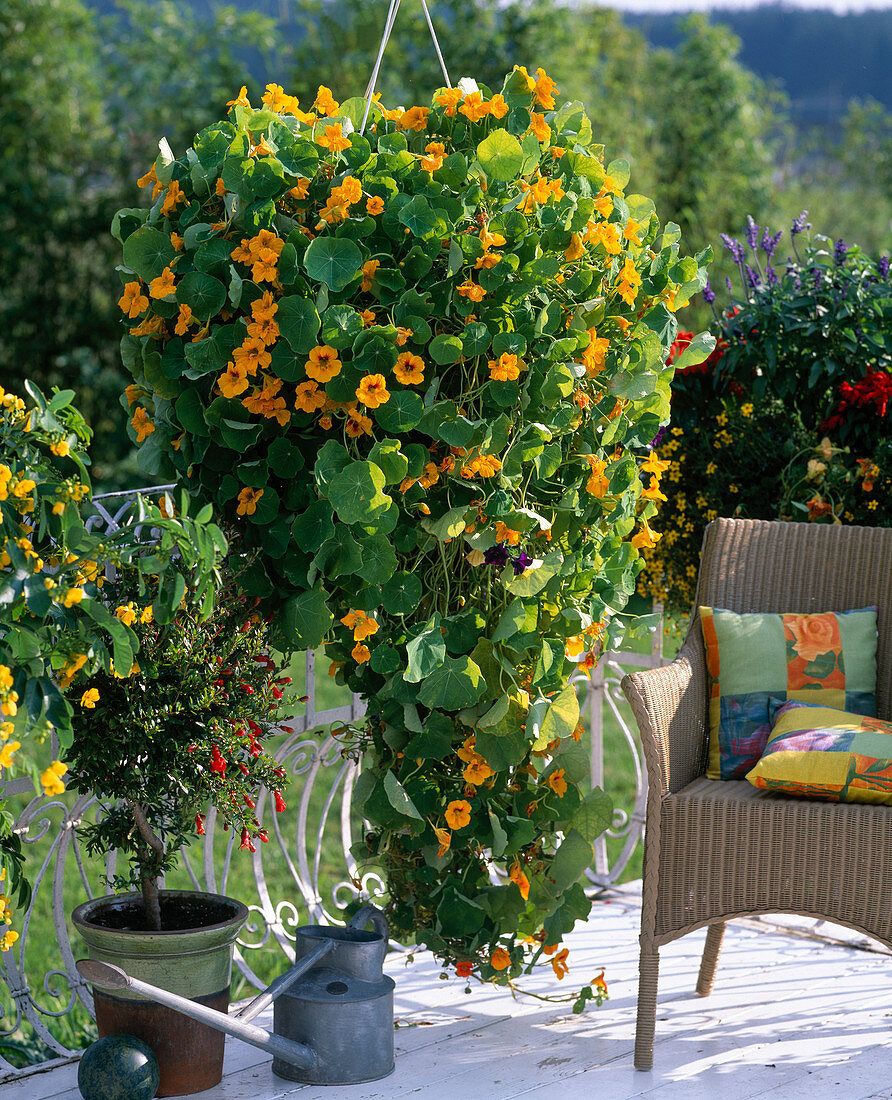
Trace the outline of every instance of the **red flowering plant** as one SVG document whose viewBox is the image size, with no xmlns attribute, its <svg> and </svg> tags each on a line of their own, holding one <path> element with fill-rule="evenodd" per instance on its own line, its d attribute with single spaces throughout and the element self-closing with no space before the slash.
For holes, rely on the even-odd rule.
<svg viewBox="0 0 892 1100">
<path fill-rule="evenodd" d="M 682 256 L 677 226 L 661 226 L 651 199 L 630 192 L 628 163 L 607 160 L 580 103 L 561 103 L 548 75 L 516 67 L 496 92 L 469 80 L 435 93 L 429 106 L 392 107 L 355 98 L 339 104 L 321 87 L 310 112 L 272 84 L 256 110 L 243 92 L 182 156 L 165 150 L 145 177 L 151 208 L 120 213 L 113 228 L 123 243 L 123 356 L 135 379 L 126 396 L 148 469 L 174 469 L 201 499 L 213 501 L 261 552 L 250 579 L 291 645 L 312 649 L 325 642 L 337 677 L 368 702 L 368 720 L 344 733 L 345 751 L 364 761 L 353 802 L 370 825 L 356 854 L 384 866 L 393 935 L 427 945 L 446 963 L 504 985 L 544 954 L 560 978 L 567 973 L 561 939 L 591 908 L 579 879 L 593 859 L 593 841 L 612 818 L 608 799 L 588 787 L 589 763 L 570 674 L 617 641 L 644 547 L 652 542 L 653 501 L 644 496 L 638 467 L 669 410 L 668 350 L 678 330 L 674 311 L 704 286 L 708 255 Z M 701 334 L 683 356 L 690 363 L 709 354 L 713 340 Z"/>
<path fill-rule="evenodd" d="M 892 345 L 888 334 L 890 297 L 889 258 L 871 259 L 856 246 L 810 234 L 805 212 L 791 224 L 789 258 L 779 265 L 776 257 L 783 235 L 757 226 L 750 217 L 744 239 L 722 238 L 739 268 L 743 290 L 724 311 L 716 313 L 716 348 L 704 362 L 678 370 L 673 380 L 671 425 L 656 442 L 658 458 L 674 462 L 665 483 L 661 543 L 643 550 L 647 563 L 638 587 L 681 615 L 690 611 L 704 526 L 713 518 L 727 516 L 886 526 L 892 524 L 892 468 L 889 439 L 892 410 Z M 681 352 L 693 335 L 679 331 L 671 354 Z M 703 297 L 713 305 L 716 295 L 707 284 Z"/>
<path fill-rule="evenodd" d="M 96 856 L 119 849 L 129 859 L 129 874 L 119 874 L 108 883 L 117 890 L 135 887 L 142 891 L 148 928 L 161 928 L 158 877 L 174 865 L 179 851 L 203 831 L 208 804 L 214 807 L 225 829 L 236 830 L 242 851 L 269 840 L 260 823 L 263 801 L 269 793 L 278 812 L 286 808 L 281 792 L 286 772 L 264 750 L 264 738 L 274 723 L 290 678 L 281 676 L 268 648 L 269 625 L 229 575 L 221 582 L 213 615 L 204 619 L 193 592 L 187 589 L 171 621 L 160 625 L 140 593 L 134 571 L 126 566 L 104 584 L 102 596 L 112 614 L 136 635 L 140 647 L 131 668 L 119 670 L 110 661 L 89 675 L 75 674 L 66 692 L 75 712 L 72 742 L 66 754 L 71 789 L 95 793 L 107 806 L 107 815 L 78 827 L 88 851 Z"/>
</svg>

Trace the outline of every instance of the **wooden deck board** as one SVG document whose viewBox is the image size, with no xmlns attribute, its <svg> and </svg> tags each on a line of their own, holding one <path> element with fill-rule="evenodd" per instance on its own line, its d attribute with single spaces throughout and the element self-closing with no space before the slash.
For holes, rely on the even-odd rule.
<svg viewBox="0 0 892 1100">
<path fill-rule="evenodd" d="M 399 956 L 388 959 L 387 969 L 395 981 L 397 1071 L 387 1079 L 362 1085 L 323 1088 L 282 1081 L 272 1075 L 269 1058 L 256 1049 L 228 1038 L 224 1081 L 200 1096 L 205 1100 L 386 1100 L 403 1097 L 443 1100 L 583 1099 L 648 1100 L 821 1100 L 842 1095 L 848 1100 L 891 1100 L 892 1035 L 892 963 L 886 953 L 803 937 L 798 926 L 791 932 L 740 922 L 728 927 L 713 996 L 698 999 L 693 990 L 705 932 L 699 931 L 662 949 L 655 1069 L 643 1074 L 632 1069 L 637 973 L 638 897 L 633 887 L 596 903 L 588 924 L 569 936 L 571 973 L 562 985 L 574 989 L 605 967 L 612 998 L 603 1006 L 575 1017 L 566 1006 L 476 985 L 468 996 L 463 981 L 441 979 L 431 957 L 420 953 L 409 966 Z M 79 1100 L 75 1065 L 68 1065 L 3 1086 L 3 1100 Z M 533 992 L 549 994 L 562 990 L 546 970 L 525 982 Z M 848 937 L 844 930 L 831 929 L 827 934 Z"/>
</svg>

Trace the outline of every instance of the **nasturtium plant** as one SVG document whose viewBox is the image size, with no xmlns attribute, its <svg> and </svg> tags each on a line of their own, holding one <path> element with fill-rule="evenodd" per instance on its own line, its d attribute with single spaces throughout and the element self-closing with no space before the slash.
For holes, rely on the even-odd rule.
<svg viewBox="0 0 892 1100">
<path fill-rule="evenodd" d="M 124 359 L 135 379 L 126 396 L 147 471 L 175 471 L 194 492 L 243 524 L 245 540 L 262 551 L 249 582 L 275 609 L 284 645 L 326 646 L 336 676 L 368 701 L 368 718 L 342 736 L 365 761 L 355 800 L 371 827 L 358 853 L 383 863 L 389 879 L 391 928 L 428 946 L 459 972 L 506 983 L 545 950 L 560 978 L 567 970 L 560 939 L 590 908 L 579 880 L 611 815 L 603 793 L 587 791 L 588 761 L 569 673 L 612 643 L 641 563 L 638 550 L 658 537 L 648 526 L 658 474 L 639 475 L 639 463 L 669 412 L 668 352 L 677 330 L 675 311 L 703 287 L 709 253 L 683 257 L 676 225 L 661 226 L 651 200 L 628 191 L 629 165 L 606 158 L 580 103 L 559 104 L 552 80 L 516 67 L 497 93 L 470 80 L 436 92 L 429 107 L 384 108 L 358 98 L 339 104 L 322 87 L 310 113 L 272 84 L 256 110 L 243 94 L 178 157 L 166 147 L 142 181 L 153 190 L 150 210 L 122 210 L 113 227 L 123 246 Z M 712 344 L 704 338 L 690 353 L 706 357 Z"/>
</svg>

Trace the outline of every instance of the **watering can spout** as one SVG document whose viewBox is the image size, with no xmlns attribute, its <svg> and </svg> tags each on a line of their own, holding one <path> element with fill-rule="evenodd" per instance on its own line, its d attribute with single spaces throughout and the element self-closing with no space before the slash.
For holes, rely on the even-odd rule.
<svg viewBox="0 0 892 1100">
<path fill-rule="evenodd" d="M 294 1066 L 309 1070 L 315 1069 L 317 1062 L 316 1054 L 308 1045 L 268 1032 L 261 1028 L 134 978 L 118 967 L 98 960 L 86 959 L 77 961 L 76 966 L 82 977 L 91 984 L 107 990 L 128 990 L 167 1006 L 191 1018 L 257 1047 Z"/>
</svg>

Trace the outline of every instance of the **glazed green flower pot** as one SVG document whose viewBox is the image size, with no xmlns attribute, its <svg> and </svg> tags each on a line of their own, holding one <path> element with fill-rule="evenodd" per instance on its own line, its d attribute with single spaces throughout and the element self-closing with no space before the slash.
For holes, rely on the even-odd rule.
<svg viewBox="0 0 892 1100">
<path fill-rule="evenodd" d="M 233 945 L 249 914 L 246 906 L 239 901 L 219 895 L 192 891 L 161 891 L 162 932 L 142 929 L 142 896 L 136 893 L 99 898 L 79 905 L 72 914 L 72 922 L 87 946 L 89 958 L 119 966 L 132 976 L 226 1013 L 229 1005 Z M 225 1034 L 126 990 L 114 993 L 93 989 L 98 1035 L 131 1034 L 145 1041 L 155 1053 L 161 1070 L 157 1096 L 185 1095 L 209 1089 L 221 1081 Z"/>
</svg>

